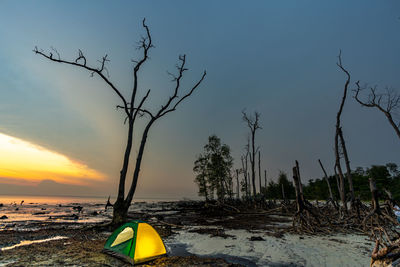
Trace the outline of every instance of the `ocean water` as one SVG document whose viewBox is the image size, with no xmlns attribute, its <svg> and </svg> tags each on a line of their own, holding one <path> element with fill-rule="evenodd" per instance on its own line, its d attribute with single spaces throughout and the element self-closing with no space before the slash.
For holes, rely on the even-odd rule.
<svg viewBox="0 0 400 267">
<path fill-rule="evenodd" d="M 74 225 L 88 223 L 99 223 L 111 220 L 112 216 L 112 207 L 104 208 L 107 202 L 107 198 L 101 197 L 72 197 L 44 196 L 30 196 L 0 195 L 0 231 L 7 230 L 24 230 L 41 229 L 47 225 L 64 224 Z M 150 198 L 146 199 L 134 199 L 130 208 L 131 211 L 139 211 L 144 207 L 148 208 L 157 203 L 162 202 L 176 201 L 179 199 L 161 199 Z M 111 198 L 110 200 L 112 204 L 116 200 Z"/>
</svg>

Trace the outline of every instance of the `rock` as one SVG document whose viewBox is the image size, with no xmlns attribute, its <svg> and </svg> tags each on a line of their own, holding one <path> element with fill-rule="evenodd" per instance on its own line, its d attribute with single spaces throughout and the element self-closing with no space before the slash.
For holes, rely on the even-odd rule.
<svg viewBox="0 0 400 267">
<path fill-rule="evenodd" d="M 44 212 L 37 212 L 33 213 L 33 215 L 42 215 L 46 213 Z"/>
<path fill-rule="evenodd" d="M 5 215 L 4 215 L 0 217 L 0 219 L 7 219 L 9 218 Z"/>
<path fill-rule="evenodd" d="M 4 206 L 3 203 L 0 203 L 0 207 L 3 207 Z"/>
<path fill-rule="evenodd" d="M 73 210 L 76 210 L 80 213 L 82 211 L 83 207 L 81 206 L 77 206 L 73 207 Z"/>
<path fill-rule="evenodd" d="M 260 236 L 252 236 L 250 239 L 250 241 L 263 241 L 266 239 L 264 239 Z"/>
</svg>

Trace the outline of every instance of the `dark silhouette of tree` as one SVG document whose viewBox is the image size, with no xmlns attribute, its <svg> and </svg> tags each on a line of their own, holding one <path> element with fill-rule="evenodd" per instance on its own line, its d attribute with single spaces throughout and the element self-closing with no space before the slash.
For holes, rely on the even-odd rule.
<svg viewBox="0 0 400 267">
<path fill-rule="evenodd" d="M 351 203 L 353 204 L 355 198 L 354 195 L 354 191 L 352 179 L 351 174 L 350 164 L 346 147 L 342 131 L 341 120 L 341 116 L 347 95 L 348 88 L 350 81 L 350 73 L 343 67 L 341 57 L 341 50 L 338 57 L 337 66 L 344 72 L 347 78 L 344 86 L 344 90 L 343 95 L 339 109 L 336 118 L 336 127 L 334 143 L 335 145 L 335 156 L 336 160 L 335 167 L 337 169 L 339 177 L 340 196 L 344 209 L 347 210 L 347 206 L 345 193 L 344 178 L 343 172 L 341 166 L 340 159 L 341 157 L 340 155 L 339 140 L 341 144 L 341 151 L 344 157 L 347 171 L 347 177 L 349 185 L 349 189 L 351 197 Z"/>
<path fill-rule="evenodd" d="M 259 191 L 261 195 L 262 184 L 261 181 L 261 167 L 260 156 L 261 158 L 260 153 L 260 151 L 258 151 L 258 168 L 259 184 Z"/>
<path fill-rule="evenodd" d="M 327 184 L 329 191 L 329 196 L 330 200 L 334 203 L 335 199 L 332 192 L 331 186 L 329 181 L 328 176 L 322 163 L 319 158 L 319 160 L 318 161 L 322 170 L 323 170 L 324 176 L 324 178 Z"/>
<path fill-rule="evenodd" d="M 400 110 L 400 95 L 393 90 L 386 88 L 386 93 L 377 93 L 377 87 L 371 87 L 367 100 L 361 100 L 359 94 L 366 88 L 361 88 L 358 80 L 356 83 L 357 88 L 355 91 L 355 95 L 354 97 L 359 104 L 364 107 L 375 108 L 382 112 L 384 114 L 399 138 L 400 138 L 400 121 L 395 122 L 394 115 L 396 112 Z"/>
<path fill-rule="evenodd" d="M 245 111 L 242 111 L 243 119 L 244 123 L 245 121 L 250 130 L 251 145 L 250 160 L 252 176 L 251 175 L 252 180 L 253 196 L 254 198 L 256 196 L 255 175 L 255 156 L 259 148 L 255 149 L 255 139 L 256 131 L 261 128 L 259 124 L 259 121 L 260 113 L 259 113 L 255 111 L 254 113 L 254 117 L 252 116 L 247 115 Z"/>
<path fill-rule="evenodd" d="M 232 179 L 231 171 L 233 164 L 233 159 L 230 153 L 230 149 L 228 145 L 222 144 L 220 139 L 215 135 L 213 135 L 208 138 L 208 143 L 204 146 L 204 150 L 203 154 L 199 155 L 195 163 L 194 171 L 199 174 L 196 177 L 196 182 L 199 186 L 199 194 L 205 196 L 207 191 L 207 199 L 209 195 L 213 196 L 215 191 L 218 201 L 223 202 L 226 196 L 232 198 Z"/>
<path fill-rule="evenodd" d="M 236 198 L 239 199 L 240 199 L 240 185 L 239 178 L 239 174 L 241 171 L 241 169 L 237 169 L 235 170 L 236 174 Z"/>
<path fill-rule="evenodd" d="M 206 201 L 209 201 L 209 194 L 208 190 L 209 190 L 208 182 L 207 177 L 208 179 L 207 159 L 205 156 L 201 155 L 200 154 L 194 164 L 195 165 L 193 169 L 194 172 L 197 173 L 195 180 L 195 181 L 198 185 L 199 189 L 199 193 L 198 191 L 199 196 L 204 196 Z"/>
<path fill-rule="evenodd" d="M 120 175 L 117 200 L 114 204 L 112 224 L 117 225 L 122 223 L 126 220 L 128 209 L 132 201 L 135 192 L 148 135 L 151 128 L 157 120 L 172 112 L 186 99 L 191 96 L 194 91 L 202 82 L 206 75 L 205 70 L 200 79 L 185 93 L 182 93 L 180 89 L 184 72 L 188 70 L 186 66 L 186 55 L 179 55 L 179 62 L 176 66 L 177 70 L 177 74 L 170 74 L 173 78 L 174 87 L 172 95 L 168 99 L 155 113 L 148 109 L 144 108 L 144 104 L 149 96 L 150 88 L 141 99 L 137 99 L 137 93 L 139 89 L 138 80 L 138 75 L 140 70 L 143 65 L 149 58 L 149 51 L 154 48 L 149 28 L 143 18 L 142 25 L 147 34 L 139 40 L 138 48 L 142 53 L 141 57 L 137 60 L 131 60 L 134 64 L 133 69 L 133 85 L 130 97 L 126 98 L 116 86 L 110 81 L 106 65 L 109 61 L 108 54 L 101 58 L 99 67 L 89 66 L 86 58 L 83 52 L 79 49 L 77 59 L 70 61 L 61 59 L 60 54 L 54 49 L 48 53 L 35 47 L 34 52 L 52 61 L 75 66 L 90 72 L 92 76 L 97 76 L 101 78 L 119 98 L 123 105 L 117 105 L 117 109 L 122 109 L 126 115 L 124 123 L 128 123 L 128 136 Z M 136 118 L 145 116 L 149 118 L 142 134 L 139 148 L 134 169 L 132 182 L 129 188 L 128 193 L 125 198 L 125 183 L 129 164 L 133 141 L 133 134 Z"/>
<path fill-rule="evenodd" d="M 250 140 L 248 137 L 247 141 L 247 145 L 245 147 L 245 153 L 242 157 L 241 155 L 242 170 L 243 174 L 243 179 L 241 183 L 241 187 L 242 191 L 244 194 L 242 194 L 243 198 L 250 198 L 251 195 L 250 190 L 250 186 L 248 168 L 248 160 L 250 153 L 249 151 L 250 147 Z"/>
</svg>

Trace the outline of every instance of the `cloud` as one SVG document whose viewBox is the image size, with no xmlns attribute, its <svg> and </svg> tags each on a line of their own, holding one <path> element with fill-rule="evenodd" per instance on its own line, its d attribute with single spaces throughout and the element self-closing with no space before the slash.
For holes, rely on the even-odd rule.
<svg viewBox="0 0 400 267">
<path fill-rule="evenodd" d="M 105 175 L 81 162 L 70 158 L 60 153 L 52 151 L 24 140 L 0 133 L 0 177 L 7 178 L 8 181 L 12 180 L 19 184 L 23 179 L 36 184 L 45 179 L 49 179 L 62 183 L 80 185 L 87 185 L 93 181 L 104 181 Z"/>
</svg>

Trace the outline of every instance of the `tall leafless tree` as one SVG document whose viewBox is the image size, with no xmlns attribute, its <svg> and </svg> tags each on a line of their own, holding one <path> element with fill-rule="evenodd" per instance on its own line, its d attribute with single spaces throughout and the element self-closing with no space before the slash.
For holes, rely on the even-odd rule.
<svg viewBox="0 0 400 267">
<path fill-rule="evenodd" d="M 240 192 L 239 188 L 240 186 L 239 181 L 239 177 L 240 169 L 236 169 L 235 172 L 236 170 L 236 198 L 239 199 L 240 199 Z"/>
<path fill-rule="evenodd" d="M 246 198 L 247 197 L 249 196 L 248 191 L 249 186 L 248 183 L 248 178 L 247 180 L 248 174 L 247 170 L 248 166 L 248 153 L 246 153 L 244 157 L 243 155 L 241 158 L 243 174 L 243 184 Z"/>
<path fill-rule="evenodd" d="M 256 196 L 255 175 L 255 156 L 257 152 L 258 148 L 256 150 L 255 145 L 255 139 L 256 131 L 262 127 L 259 124 L 260 113 L 259 113 L 255 111 L 254 113 L 254 117 L 252 116 L 247 115 L 245 111 L 242 111 L 243 119 L 247 124 L 250 130 L 251 138 L 251 149 L 250 158 L 252 177 L 251 175 L 252 181 L 253 194 L 254 198 Z"/>
<path fill-rule="evenodd" d="M 327 174 L 320 159 L 318 161 L 322 170 L 323 170 L 324 175 L 324 179 L 326 180 L 328 187 L 330 198 L 333 202 L 334 200 L 334 198 L 331 187 Z"/>
<path fill-rule="evenodd" d="M 265 191 L 265 195 L 267 191 L 267 170 L 264 170 L 264 182 L 265 190 L 264 188 Z"/>
<path fill-rule="evenodd" d="M 258 151 L 258 167 L 259 183 L 259 191 L 261 195 L 262 184 L 261 183 L 261 172 L 260 157 L 260 151 Z"/>
<path fill-rule="evenodd" d="M 391 89 L 387 88 L 385 93 L 377 93 L 377 87 L 371 87 L 367 100 L 361 100 L 359 95 L 361 91 L 365 89 L 360 87 L 359 80 L 356 83 L 357 88 L 355 91 L 355 95 L 354 97 L 359 104 L 365 107 L 376 108 L 384 114 L 399 138 L 400 138 L 400 120 L 397 122 L 395 122 L 394 116 L 395 112 L 400 110 L 400 95 Z"/>
<path fill-rule="evenodd" d="M 347 206 L 345 192 L 344 181 L 344 177 L 343 172 L 341 166 L 340 159 L 339 140 L 340 142 L 342 151 L 345 161 L 347 173 L 347 176 L 351 198 L 352 205 L 354 201 L 354 191 L 351 173 L 350 164 L 345 143 L 344 141 L 341 124 L 341 116 L 347 95 L 348 88 L 350 81 L 351 77 L 349 72 L 343 67 L 341 57 L 341 50 L 338 57 L 337 66 L 345 73 L 346 77 L 346 82 L 345 82 L 343 95 L 339 109 L 336 118 L 336 122 L 335 141 L 334 139 L 335 144 L 335 148 L 336 168 L 338 172 L 340 183 L 340 195 L 343 206 L 345 210 L 347 210 Z"/>
<path fill-rule="evenodd" d="M 101 59 L 99 67 L 88 66 L 86 57 L 80 49 L 75 60 L 70 61 L 61 59 L 59 54 L 54 48 L 52 52 L 47 53 L 37 48 L 33 49 L 35 53 L 57 63 L 62 63 L 75 66 L 90 72 L 92 76 L 97 76 L 101 78 L 119 98 L 123 105 L 116 106 L 124 111 L 126 117 L 124 123 L 128 123 L 128 134 L 119 182 L 118 193 L 117 199 L 114 205 L 112 224 L 116 225 L 121 224 L 126 220 L 128 209 L 131 203 L 135 192 L 146 143 L 150 129 L 156 121 L 171 112 L 175 111 L 179 104 L 189 97 L 202 82 L 206 75 L 206 71 L 202 74 L 200 79 L 185 93 L 181 93 L 180 88 L 184 72 L 188 70 L 186 67 L 186 56 L 182 55 L 178 57 L 179 62 L 176 66 L 177 70 L 177 75 L 172 74 L 174 84 L 173 93 L 163 105 L 154 113 L 143 107 L 150 93 L 150 88 L 141 99 L 136 99 L 139 88 L 138 83 L 138 75 L 140 70 L 143 65 L 149 58 L 149 52 L 153 46 L 152 40 L 149 28 L 143 18 L 142 25 L 146 33 L 139 42 L 138 49 L 142 51 L 140 59 L 131 61 L 134 63 L 133 70 L 133 86 L 131 92 L 130 98 L 126 98 L 116 86 L 110 81 L 106 65 L 109 61 L 107 54 Z M 128 194 L 125 197 L 125 183 L 129 164 L 133 141 L 133 134 L 136 118 L 144 116 L 145 114 L 149 119 L 142 133 L 140 144 L 135 164 L 132 182 L 129 188 Z"/>
</svg>

